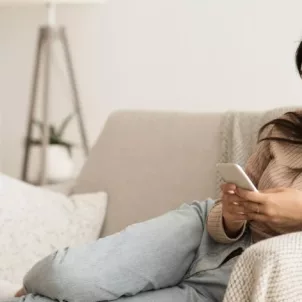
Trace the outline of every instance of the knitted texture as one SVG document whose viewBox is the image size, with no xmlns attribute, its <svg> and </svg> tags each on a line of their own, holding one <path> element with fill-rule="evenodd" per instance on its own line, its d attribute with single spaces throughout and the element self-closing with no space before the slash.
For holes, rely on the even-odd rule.
<svg viewBox="0 0 302 302">
<path fill-rule="evenodd" d="M 258 136 L 258 132 L 261 126 L 270 121 L 280 116 L 289 111 L 294 111 L 302 108 L 290 107 L 283 107 L 264 112 L 226 112 L 223 117 L 220 127 L 221 143 L 220 159 L 219 162 L 224 163 L 236 163 L 243 167 L 246 165 L 247 160 L 254 150 L 257 143 Z M 223 182 L 218 172 L 217 174 L 216 183 L 216 196 L 220 196 L 220 186 Z"/>
<path fill-rule="evenodd" d="M 300 301 L 302 294 L 302 263 L 301 259 L 302 241 L 302 232 L 279 236 L 266 240 L 253 245 L 240 256 L 233 270 L 223 302 L 275 302 Z M 259 130 L 262 125 L 280 116 L 289 111 L 295 111 L 301 108 L 291 107 L 279 108 L 265 112 L 229 112 L 225 113 L 221 125 L 221 151 L 220 162 L 232 162 L 244 166 L 252 153 L 257 143 L 257 135 Z M 219 194 L 222 181 L 221 177 L 217 174 L 217 193 Z"/>
<path fill-rule="evenodd" d="M 242 254 L 236 264 L 231 275 L 227 290 L 223 302 L 270 302 L 301 301 L 302 293 L 302 263 L 301 259 L 302 243 L 302 232 L 279 236 L 266 240 L 253 245 Z"/>
</svg>

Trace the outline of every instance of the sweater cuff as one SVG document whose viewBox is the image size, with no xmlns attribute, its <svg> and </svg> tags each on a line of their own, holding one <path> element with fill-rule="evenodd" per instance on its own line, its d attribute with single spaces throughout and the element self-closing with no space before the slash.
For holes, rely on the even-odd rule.
<svg viewBox="0 0 302 302">
<path fill-rule="evenodd" d="M 227 241 L 231 243 L 231 242 L 235 242 L 239 240 L 244 234 L 246 230 L 246 225 L 247 223 L 246 220 L 241 228 L 241 230 L 239 234 L 235 237 L 229 237 L 226 232 L 224 223 L 223 218 L 221 215 L 221 223 L 224 235 Z"/>
<path fill-rule="evenodd" d="M 211 211 L 207 221 L 208 229 L 209 233 L 214 240 L 220 243 L 226 244 L 235 242 L 239 240 L 243 235 L 245 233 L 246 227 L 246 221 L 237 237 L 229 237 L 226 232 L 224 226 L 222 214 L 221 207 L 217 206 L 214 206 Z"/>
</svg>

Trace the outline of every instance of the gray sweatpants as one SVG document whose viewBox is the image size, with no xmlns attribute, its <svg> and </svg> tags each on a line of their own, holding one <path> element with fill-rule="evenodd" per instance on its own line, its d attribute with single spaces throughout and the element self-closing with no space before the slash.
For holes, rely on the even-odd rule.
<svg viewBox="0 0 302 302">
<path fill-rule="evenodd" d="M 115 300 L 122 302 L 172 302 L 222 301 L 229 277 L 236 258 L 225 261 L 230 254 L 239 249 L 244 250 L 250 243 L 249 234 L 245 235 L 243 239 L 231 245 L 218 244 L 210 238 L 206 229 L 206 218 L 214 202 L 209 200 L 202 202 L 195 202 L 191 205 L 185 204 L 178 209 L 151 220 L 130 226 L 121 232 L 107 237 L 90 244 L 75 248 L 67 248 L 47 257 L 35 265 L 24 278 L 24 286 L 29 294 L 25 297 L 13 299 L 5 302 L 51 302 L 55 301 L 84 302 L 110 301 Z"/>
</svg>

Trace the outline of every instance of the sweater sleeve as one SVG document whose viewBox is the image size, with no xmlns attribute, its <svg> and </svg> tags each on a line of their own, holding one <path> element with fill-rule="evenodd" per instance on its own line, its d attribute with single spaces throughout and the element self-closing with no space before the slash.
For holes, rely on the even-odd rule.
<svg viewBox="0 0 302 302">
<path fill-rule="evenodd" d="M 263 173 L 271 160 L 270 143 L 269 141 L 263 141 L 258 144 L 254 153 L 250 157 L 247 162 L 245 170 L 247 174 L 257 188 L 260 179 Z M 218 200 L 213 207 L 210 212 L 207 219 L 207 229 L 211 237 L 217 242 L 226 244 L 235 242 L 241 238 L 245 231 L 246 227 L 246 223 L 237 237 L 231 238 L 227 235 L 224 227 L 222 211 L 222 204 L 221 200 Z"/>
<path fill-rule="evenodd" d="M 259 182 L 262 175 L 271 160 L 270 141 L 261 141 L 257 146 L 255 151 L 249 158 L 246 165 L 245 170 L 246 173 L 250 178 L 255 186 L 258 187 Z"/>
<path fill-rule="evenodd" d="M 207 228 L 208 232 L 213 239 L 217 242 L 221 243 L 226 244 L 232 243 L 238 241 L 243 235 L 246 229 L 246 222 L 244 225 L 240 233 L 237 237 L 231 238 L 226 234 L 223 222 L 222 209 L 222 204 L 221 200 L 217 200 L 210 212 L 207 219 Z"/>
</svg>

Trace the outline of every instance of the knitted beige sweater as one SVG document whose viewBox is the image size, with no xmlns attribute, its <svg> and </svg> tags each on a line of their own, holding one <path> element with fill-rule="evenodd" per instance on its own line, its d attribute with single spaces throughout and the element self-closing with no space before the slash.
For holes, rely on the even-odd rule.
<svg viewBox="0 0 302 302">
<path fill-rule="evenodd" d="M 302 145 L 296 145 L 282 142 L 268 141 L 261 141 L 258 145 L 255 151 L 249 159 L 246 166 L 246 172 L 258 189 L 262 190 L 270 188 L 285 187 L 290 187 L 302 190 Z M 246 227 L 250 227 L 252 233 L 253 241 L 256 242 L 263 239 L 290 232 L 290 230 L 282 228 L 273 229 L 267 224 L 252 221 L 246 224 L 237 238 L 229 238 L 224 230 L 222 214 L 222 205 L 221 200 L 218 200 L 212 209 L 208 217 L 207 224 L 208 231 L 212 238 L 218 242 L 225 243 L 231 243 L 239 239 L 245 231 Z M 283 134 L 274 128 L 269 131 L 272 136 L 282 137 Z M 287 115 L 282 117 L 287 119 Z"/>
</svg>

